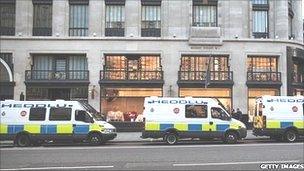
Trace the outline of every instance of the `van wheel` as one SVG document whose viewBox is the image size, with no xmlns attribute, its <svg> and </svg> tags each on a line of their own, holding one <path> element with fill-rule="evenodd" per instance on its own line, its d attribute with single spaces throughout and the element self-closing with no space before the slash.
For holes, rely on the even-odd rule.
<svg viewBox="0 0 304 171">
<path fill-rule="evenodd" d="M 177 143 L 178 139 L 177 135 L 173 133 L 169 133 L 165 135 L 164 139 L 168 145 L 169 144 L 172 145 Z"/>
<path fill-rule="evenodd" d="M 20 147 L 26 147 L 30 145 L 31 143 L 29 136 L 25 134 L 21 134 L 17 136 L 15 140 L 15 144 Z"/>
<path fill-rule="evenodd" d="M 224 141 L 224 142 L 229 144 L 233 144 L 237 143 L 238 137 L 236 133 L 234 132 L 228 132 L 225 134 Z"/>
<path fill-rule="evenodd" d="M 297 139 L 297 135 L 296 131 L 292 130 L 287 130 L 284 135 L 284 137 L 285 141 L 290 142 L 295 142 Z"/>
<path fill-rule="evenodd" d="M 97 133 L 92 133 L 88 138 L 89 143 L 92 145 L 100 145 L 102 143 L 102 139 L 100 135 Z"/>
</svg>

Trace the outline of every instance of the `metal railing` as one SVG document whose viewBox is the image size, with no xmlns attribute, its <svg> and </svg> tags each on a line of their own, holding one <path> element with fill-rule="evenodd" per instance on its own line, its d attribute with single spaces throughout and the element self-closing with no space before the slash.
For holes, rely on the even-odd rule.
<svg viewBox="0 0 304 171">
<path fill-rule="evenodd" d="M 33 27 L 33 36 L 52 36 L 52 28 L 48 27 Z"/>
<path fill-rule="evenodd" d="M 137 71 L 119 70 L 101 70 L 100 73 L 100 80 L 162 80 L 163 78 L 163 71 Z"/>
<path fill-rule="evenodd" d="M 87 70 L 74 70 L 62 71 L 44 70 L 26 70 L 25 73 L 25 80 L 89 80 L 89 71 Z"/>
<path fill-rule="evenodd" d="M 205 71 L 179 71 L 178 77 L 179 75 L 179 80 L 184 81 L 202 81 L 206 80 L 207 76 L 207 72 Z M 210 80 L 213 81 L 233 81 L 233 72 L 231 71 L 210 71 Z"/>
<path fill-rule="evenodd" d="M 105 28 L 105 36 L 109 36 L 110 37 L 111 36 L 124 37 L 124 28 Z"/>
<path fill-rule="evenodd" d="M 264 82 L 281 82 L 281 72 L 247 72 L 247 81 L 251 81 Z"/>
</svg>

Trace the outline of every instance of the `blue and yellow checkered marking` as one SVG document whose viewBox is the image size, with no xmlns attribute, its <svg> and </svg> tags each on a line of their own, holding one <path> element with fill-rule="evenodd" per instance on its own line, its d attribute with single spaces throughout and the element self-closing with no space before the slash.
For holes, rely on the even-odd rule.
<svg viewBox="0 0 304 171">
<path fill-rule="evenodd" d="M 53 134 L 51 135 L 60 134 L 86 134 L 90 132 L 91 131 L 103 131 L 105 128 L 101 125 L 96 124 L 84 125 L 76 125 L 74 128 L 72 124 L 67 124 L 47 125 L 34 124 L 16 125 L 12 125 L 0 124 L 0 134 L 16 134 L 20 132 L 24 131 L 28 132 L 32 134 Z"/>
<path fill-rule="evenodd" d="M 188 124 L 188 131 L 202 131 L 202 124 Z"/>
</svg>

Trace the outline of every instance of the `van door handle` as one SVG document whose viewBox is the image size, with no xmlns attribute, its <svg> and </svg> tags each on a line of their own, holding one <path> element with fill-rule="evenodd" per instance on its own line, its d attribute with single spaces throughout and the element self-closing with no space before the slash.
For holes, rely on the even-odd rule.
<svg viewBox="0 0 304 171">
<path fill-rule="evenodd" d="M 213 122 L 209 122 L 210 125 L 213 125 Z"/>
</svg>

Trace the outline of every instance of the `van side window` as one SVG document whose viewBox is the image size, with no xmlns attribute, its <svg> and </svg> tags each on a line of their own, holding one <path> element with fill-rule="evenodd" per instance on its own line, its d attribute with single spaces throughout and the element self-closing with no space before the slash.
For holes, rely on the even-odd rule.
<svg viewBox="0 0 304 171">
<path fill-rule="evenodd" d="M 91 117 L 85 112 L 87 111 L 77 110 L 75 113 L 75 120 L 77 121 L 81 121 L 86 123 L 90 123 L 91 121 Z"/>
<path fill-rule="evenodd" d="M 45 120 L 46 112 L 46 108 L 38 107 L 40 108 L 31 108 L 30 110 L 29 117 L 29 121 L 43 121 Z"/>
<path fill-rule="evenodd" d="M 186 105 L 186 107 L 185 114 L 186 118 L 207 118 L 207 105 Z"/>
<path fill-rule="evenodd" d="M 50 107 L 50 115 L 49 120 L 52 121 L 70 121 L 71 119 L 71 108 L 56 108 L 52 107 L 51 109 Z"/>
<path fill-rule="evenodd" d="M 220 108 L 214 107 L 212 107 L 211 110 L 211 114 L 212 118 L 222 119 L 223 120 L 227 120 L 228 118 L 228 116 L 224 110 Z"/>
</svg>

